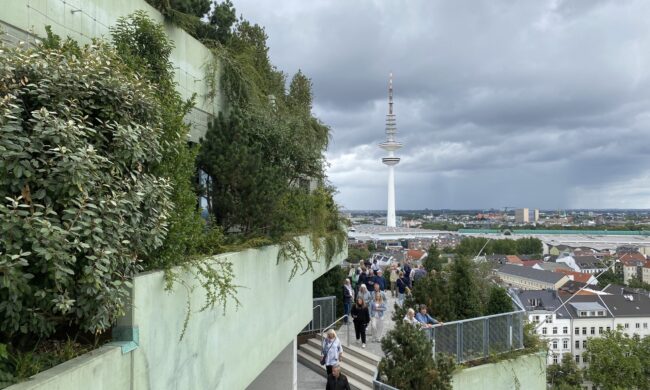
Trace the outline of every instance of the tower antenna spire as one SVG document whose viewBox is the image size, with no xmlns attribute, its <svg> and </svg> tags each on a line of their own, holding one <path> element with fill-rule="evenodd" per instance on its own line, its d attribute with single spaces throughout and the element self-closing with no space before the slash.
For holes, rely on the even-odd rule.
<svg viewBox="0 0 650 390">
<path fill-rule="evenodd" d="M 389 103 L 389 115 L 392 115 L 393 113 L 393 76 L 392 71 L 389 75 L 389 87 L 388 91 Z"/>
</svg>

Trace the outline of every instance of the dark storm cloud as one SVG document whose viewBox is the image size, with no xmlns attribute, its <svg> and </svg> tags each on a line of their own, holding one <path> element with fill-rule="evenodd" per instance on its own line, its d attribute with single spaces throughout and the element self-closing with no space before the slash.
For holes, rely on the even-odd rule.
<svg viewBox="0 0 650 390">
<path fill-rule="evenodd" d="M 333 138 L 328 152 L 330 180 L 340 189 L 339 199 L 346 208 L 385 208 L 386 168 L 379 163 L 383 152 L 376 147 L 383 138 L 387 76 L 391 70 L 395 73 L 395 106 L 403 149 L 398 152 L 403 161 L 397 168 L 397 208 L 456 208 L 513 206 L 551 208 L 580 207 L 650 207 L 650 25 L 644 20 L 650 9 L 648 1 L 538 0 L 521 1 L 507 0 L 428 1 L 388 0 L 365 1 L 237 0 L 235 6 L 246 18 L 267 27 L 272 61 L 290 75 L 301 69 L 314 80 L 315 113 L 332 128 Z"/>
</svg>

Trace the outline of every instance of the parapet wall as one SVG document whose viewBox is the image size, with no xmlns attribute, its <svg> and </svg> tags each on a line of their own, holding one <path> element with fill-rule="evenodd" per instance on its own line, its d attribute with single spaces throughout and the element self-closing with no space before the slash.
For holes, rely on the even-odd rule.
<svg viewBox="0 0 650 390">
<path fill-rule="evenodd" d="M 313 272 L 299 273 L 290 282 L 291 264 L 286 262 L 277 263 L 278 245 L 219 255 L 218 259 L 226 259 L 232 263 L 235 276 L 234 283 L 240 286 L 237 297 L 242 305 L 236 310 L 231 300 L 224 314 L 220 306 L 200 311 L 205 302 L 205 292 L 190 274 L 183 274 L 184 286 L 177 283 L 172 291 L 165 291 L 164 273 L 160 271 L 146 273 L 136 277 L 133 284 L 132 299 L 133 304 L 127 315 L 120 323 L 120 330 L 133 330 L 134 339 L 131 343 L 123 342 L 108 345 L 34 376 L 28 381 L 8 388 L 12 390 L 39 389 L 91 389 L 110 390 L 135 389 L 244 389 L 291 343 L 312 317 L 312 282 L 328 270 L 322 257 Z M 190 318 L 183 340 L 179 341 L 185 320 L 188 298 L 192 309 Z M 330 266 L 340 263 L 347 255 L 344 250 Z M 303 245 L 313 254 L 308 238 L 302 238 Z"/>
<path fill-rule="evenodd" d="M 510 389 L 533 390 L 542 390 L 546 389 L 546 353 L 536 353 L 518 357 L 514 359 L 501 361 L 496 363 L 482 365 L 463 369 L 455 372 L 452 379 L 452 385 L 454 390 L 490 389 Z"/>
</svg>

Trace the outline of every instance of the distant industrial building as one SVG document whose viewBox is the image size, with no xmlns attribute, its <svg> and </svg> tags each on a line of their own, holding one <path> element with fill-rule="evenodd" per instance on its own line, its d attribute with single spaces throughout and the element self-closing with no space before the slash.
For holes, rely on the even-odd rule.
<svg viewBox="0 0 650 390">
<path fill-rule="evenodd" d="M 537 223 L 539 220 L 539 209 L 520 208 L 515 210 L 515 222 L 520 224 L 529 223 Z"/>
</svg>

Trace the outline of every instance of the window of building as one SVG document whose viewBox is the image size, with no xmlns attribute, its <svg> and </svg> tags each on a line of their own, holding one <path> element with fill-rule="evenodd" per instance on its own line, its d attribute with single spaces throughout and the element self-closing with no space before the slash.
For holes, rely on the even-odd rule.
<svg viewBox="0 0 650 390">
<path fill-rule="evenodd" d="M 539 316 L 537 315 L 533 317 L 533 321 L 537 323 L 538 321 L 539 323 Z"/>
<path fill-rule="evenodd" d="M 553 349 L 557 349 L 558 345 L 558 342 L 557 341 L 553 341 L 552 343 L 552 347 Z"/>
<path fill-rule="evenodd" d="M 598 311 L 598 316 L 604 316 L 605 315 L 604 311 Z"/>
<path fill-rule="evenodd" d="M 580 362 L 580 355 L 575 355 L 575 362 L 578 363 Z"/>
<path fill-rule="evenodd" d="M 547 329 L 548 328 L 544 327 L 542 329 L 542 334 L 545 335 L 547 334 Z"/>
<path fill-rule="evenodd" d="M 580 329 L 581 328 L 577 327 L 575 329 L 575 335 L 579 335 L 580 333 Z"/>
<path fill-rule="evenodd" d="M 639 323 L 634 324 L 636 325 L 636 327 L 635 325 L 636 329 L 640 329 L 640 325 L 642 324 Z"/>
<path fill-rule="evenodd" d="M 588 359 L 587 355 L 583 355 L 583 363 L 588 363 Z"/>
<path fill-rule="evenodd" d="M 587 345 L 587 340 L 583 340 L 582 348 L 585 349 L 586 349 Z"/>
<path fill-rule="evenodd" d="M 590 332 L 593 336 L 595 333 L 595 327 L 591 327 L 590 330 Z"/>
<path fill-rule="evenodd" d="M 563 334 L 568 334 L 568 327 L 563 327 Z"/>
<path fill-rule="evenodd" d="M 608 325 L 606 328 L 606 331 L 610 331 L 611 329 Z"/>
<path fill-rule="evenodd" d="M 587 334 L 587 327 L 583 327 L 582 330 L 582 334 L 585 335 Z"/>
<path fill-rule="evenodd" d="M 553 327 L 552 330 L 552 334 L 555 334 L 553 335 L 557 334 L 558 329 L 557 327 Z"/>
<path fill-rule="evenodd" d="M 603 327 L 599 327 L 598 334 L 602 334 L 603 332 Z"/>
<path fill-rule="evenodd" d="M 580 342 L 579 340 L 575 340 L 575 348 L 578 349 L 580 348 Z"/>
<path fill-rule="evenodd" d="M 553 357 L 553 363 L 556 364 L 558 363 L 558 358 L 556 354 L 554 354 Z"/>
<path fill-rule="evenodd" d="M 629 323 L 625 323 L 624 326 L 625 329 L 629 329 Z"/>
<path fill-rule="evenodd" d="M 551 315 L 547 315 L 546 318 L 546 323 L 552 323 L 552 317 Z"/>
<path fill-rule="evenodd" d="M 564 340 L 563 341 L 563 349 L 568 349 L 568 340 L 566 339 Z"/>
<path fill-rule="evenodd" d="M 648 328 L 648 324 L 647 323 L 643 323 L 643 328 L 646 329 Z"/>
</svg>

